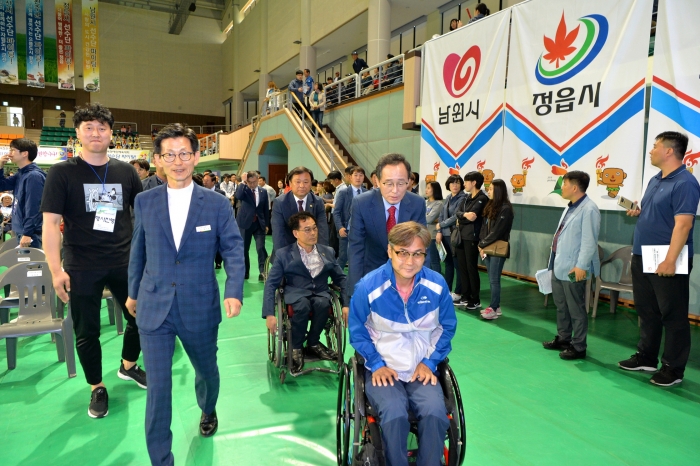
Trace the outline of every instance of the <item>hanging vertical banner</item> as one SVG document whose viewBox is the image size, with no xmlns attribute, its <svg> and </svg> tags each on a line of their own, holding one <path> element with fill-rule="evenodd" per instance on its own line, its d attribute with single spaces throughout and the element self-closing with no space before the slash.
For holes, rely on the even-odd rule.
<svg viewBox="0 0 700 466">
<path fill-rule="evenodd" d="M 82 0 L 82 20 L 83 42 L 83 66 L 84 90 L 90 92 L 96 92 L 100 90 L 99 69 L 99 50 L 98 17 L 98 0 Z"/>
<path fill-rule="evenodd" d="M 73 4 L 72 0 L 55 0 L 56 29 L 57 61 L 58 88 L 64 90 L 75 90 L 74 78 L 75 76 L 73 48 L 73 31 L 72 12 Z"/>
<path fill-rule="evenodd" d="M 587 172 L 591 179 L 587 193 L 603 210 L 622 209 L 616 204 L 619 196 L 635 199 L 640 195 L 642 182 L 645 79 L 648 65 L 649 30 L 653 0 L 588 0 L 584 1 L 534 0 L 513 7 L 503 152 L 503 171 L 518 175 L 524 162 L 534 159 L 525 184 L 513 184 L 513 203 L 562 206 L 561 189 L 564 175 L 572 169 Z"/>
<path fill-rule="evenodd" d="M 15 18 L 14 0 L 0 0 L 0 83 L 6 84 L 19 85 L 18 73 L 17 52 Z"/>
<path fill-rule="evenodd" d="M 700 180 L 700 86 L 697 63 L 700 48 L 695 28 L 700 20 L 700 3 L 695 0 L 660 0 L 659 5 L 653 63 L 653 77 L 647 137 L 647 153 L 651 150 L 657 135 L 665 131 L 677 131 L 686 134 L 689 138 L 687 150 L 683 160 L 688 170 Z M 645 162 L 643 187 L 646 188 L 650 179 L 658 173 L 659 169 L 651 165 L 648 155 Z"/>
<path fill-rule="evenodd" d="M 44 39 L 43 16 L 43 0 L 26 0 L 26 29 L 27 87 L 45 88 L 44 67 Z"/>
<path fill-rule="evenodd" d="M 462 175 L 477 170 L 484 174 L 486 188 L 495 177 L 500 177 L 502 142 L 504 95 L 510 10 L 505 10 L 427 42 L 423 47 L 424 73 L 421 102 L 422 108 L 420 165 L 420 173 L 426 174 L 425 181 L 437 181 L 441 184 L 452 174 Z M 528 171 L 523 164 L 523 175 Z"/>
</svg>

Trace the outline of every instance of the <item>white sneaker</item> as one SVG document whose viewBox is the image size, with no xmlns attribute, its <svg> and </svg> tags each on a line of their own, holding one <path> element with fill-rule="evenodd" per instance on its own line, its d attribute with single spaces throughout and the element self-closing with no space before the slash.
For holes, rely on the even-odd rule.
<svg viewBox="0 0 700 466">
<path fill-rule="evenodd" d="M 488 307 L 482 312 L 481 313 L 481 317 L 484 319 L 489 320 L 493 320 L 498 318 L 499 316 L 496 310 L 495 310 L 490 307 Z"/>
<path fill-rule="evenodd" d="M 450 294 L 453 302 L 459 302 L 461 299 L 461 295 L 451 292 Z"/>
</svg>

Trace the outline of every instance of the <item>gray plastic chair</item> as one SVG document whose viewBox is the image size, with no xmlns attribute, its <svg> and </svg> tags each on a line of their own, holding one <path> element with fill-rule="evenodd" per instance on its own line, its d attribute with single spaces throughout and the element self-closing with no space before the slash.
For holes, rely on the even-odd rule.
<svg viewBox="0 0 700 466">
<path fill-rule="evenodd" d="M 587 292 L 585 298 L 585 307 L 587 314 L 591 304 L 591 295 L 593 291 L 592 289 L 592 278 L 594 277 L 589 277 L 586 282 L 586 288 Z M 598 245 L 598 251 L 599 259 L 601 262 L 601 268 L 602 264 L 604 253 L 603 249 Z M 544 306 L 547 307 L 548 303 L 548 299 L 549 295 L 545 295 Z M 599 282 L 599 277 L 596 277 L 596 282 Z"/>
<path fill-rule="evenodd" d="M 45 261 L 45 255 L 43 251 L 35 248 L 17 248 L 15 247 L 0 253 L 0 267 L 11 267 L 19 263 L 28 262 L 41 262 Z M 0 324 L 9 322 L 9 313 L 11 309 L 18 307 L 18 293 L 16 289 L 12 291 L 11 283 L 4 286 L 5 297 L 0 302 Z"/>
<path fill-rule="evenodd" d="M 16 264 L 0 275 L 0 287 L 10 284 L 17 287 L 19 291 L 19 297 L 18 301 L 19 313 L 17 321 L 0 325 L 0 339 L 6 339 L 7 364 L 9 370 L 15 369 L 17 360 L 17 338 L 26 337 L 51 333 L 56 336 L 56 345 L 59 361 L 66 363 L 69 378 L 76 376 L 76 365 L 74 349 L 74 337 L 72 320 L 70 315 L 65 319 L 55 317 L 55 293 L 52 283 L 52 279 L 47 262 L 31 262 Z"/>
<path fill-rule="evenodd" d="M 2 246 L 0 248 L 0 254 L 4 252 L 12 249 L 17 247 L 18 243 L 13 238 L 12 232 L 10 232 L 11 234 L 10 238 L 6 239 Z"/>
<path fill-rule="evenodd" d="M 622 268 L 620 278 L 615 282 L 606 282 L 600 279 L 596 279 L 596 286 L 593 304 L 593 310 L 592 317 L 595 318 L 597 314 L 597 308 L 601 289 L 606 289 L 610 290 L 610 313 L 615 313 L 619 296 L 619 292 L 633 292 L 631 268 L 632 252 L 632 246 L 628 246 L 619 249 L 611 254 L 608 258 L 601 262 L 601 272 L 603 267 L 617 260 L 622 261 Z"/>
<path fill-rule="evenodd" d="M 124 331 L 123 317 L 121 307 L 116 301 L 108 287 L 105 287 L 102 295 L 102 299 L 106 300 L 109 320 L 110 325 L 116 325 L 117 333 L 118 335 L 122 335 Z M 57 298 L 57 317 L 63 317 L 65 312 L 65 306 L 67 305 Z"/>
</svg>

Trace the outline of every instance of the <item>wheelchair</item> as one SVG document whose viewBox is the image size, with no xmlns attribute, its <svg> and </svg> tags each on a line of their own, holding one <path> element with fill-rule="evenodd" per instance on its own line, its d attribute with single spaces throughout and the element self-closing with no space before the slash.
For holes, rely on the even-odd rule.
<svg viewBox="0 0 700 466">
<path fill-rule="evenodd" d="M 291 346 L 292 336 L 291 318 L 294 312 L 291 305 L 286 305 L 283 298 L 284 292 L 284 283 L 275 292 L 275 305 L 277 321 L 277 333 L 268 332 L 268 359 L 279 371 L 280 382 L 284 383 L 287 373 L 293 377 L 304 375 L 313 372 L 323 372 L 335 374 L 342 374 L 344 363 L 344 354 L 346 342 L 345 337 L 345 329 L 342 319 L 342 307 L 338 296 L 342 290 L 337 286 L 330 283 L 329 287 L 333 293 L 328 319 L 323 332 L 328 349 L 337 354 L 337 359 L 332 362 L 333 368 L 318 366 L 306 367 L 301 371 L 295 373 L 292 369 L 292 350 Z M 311 358 L 307 356 L 304 364 L 321 361 L 317 358 Z"/>
<path fill-rule="evenodd" d="M 365 370 L 363 358 L 357 353 L 350 360 L 341 373 L 338 393 L 336 426 L 337 448 L 337 460 L 339 466 L 385 466 L 379 418 L 365 397 Z M 444 454 L 440 465 L 451 466 L 459 466 L 464 462 L 466 447 L 466 427 L 461 395 L 456 378 L 446 359 L 438 367 L 438 378 L 441 384 L 445 398 L 445 403 L 450 424 L 445 439 Z M 417 419 L 409 412 L 410 429 L 409 440 L 409 463 L 417 456 Z M 367 449 L 374 449 L 376 456 L 376 463 L 368 459 Z"/>
</svg>

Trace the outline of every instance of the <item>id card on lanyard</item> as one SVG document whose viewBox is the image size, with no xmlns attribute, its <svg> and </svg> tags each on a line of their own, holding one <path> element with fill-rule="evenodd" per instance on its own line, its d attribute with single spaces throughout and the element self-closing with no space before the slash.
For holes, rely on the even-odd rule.
<svg viewBox="0 0 700 466">
<path fill-rule="evenodd" d="M 117 209 L 113 204 L 104 202 L 98 202 L 96 206 L 96 213 L 93 228 L 95 230 L 113 233 L 116 222 Z M 109 159 L 106 165 L 104 179 L 101 179 L 94 168 L 88 162 L 88 165 L 96 176 L 102 185 L 101 198 L 107 194 L 105 184 L 106 184 L 109 165 Z"/>
</svg>

